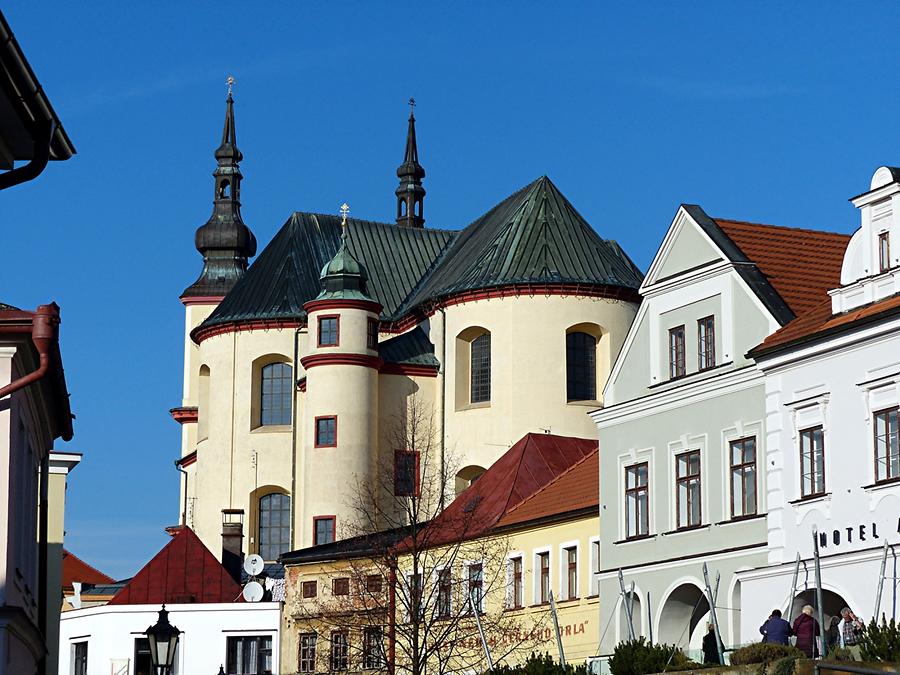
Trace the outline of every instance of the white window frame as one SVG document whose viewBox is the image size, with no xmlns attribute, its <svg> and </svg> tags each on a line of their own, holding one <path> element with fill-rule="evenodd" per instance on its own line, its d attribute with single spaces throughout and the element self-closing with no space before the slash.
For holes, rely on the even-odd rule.
<svg viewBox="0 0 900 675">
<path fill-rule="evenodd" d="M 487 591 L 485 583 L 487 576 L 487 566 L 483 559 L 472 559 L 463 561 L 464 579 L 464 585 L 465 601 L 466 605 L 464 613 L 470 612 L 469 599 L 470 590 L 469 585 L 470 582 L 469 573 L 470 566 L 481 565 L 481 596 L 479 602 L 480 606 L 478 608 L 480 614 L 484 614 L 486 605 L 485 601 Z"/>
<path fill-rule="evenodd" d="M 870 459 L 864 484 L 873 485 L 877 483 L 876 456 L 876 447 L 874 423 L 874 416 L 876 412 L 900 405 L 900 373 L 894 373 L 863 384 L 858 385 L 864 398 L 866 417 L 865 427 L 868 441 Z M 826 473 L 828 469 L 828 464 L 826 460 Z M 826 492 L 828 487 L 826 474 Z M 826 453 L 829 448 L 826 443 Z"/>
<path fill-rule="evenodd" d="M 450 571 L 450 598 L 448 618 L 453 616 L 454 608 L 453 577 L 453 571 L 452 566 L 448 564 L 435 568 L 431 575 L 432 588 L 434 589 L 433 595 L 435 603 L 433 610 L 435 618 L 439 618 L 438 613 L 438 602 L 440 595 L 440 591 L 439 587 L 440 581 L 440 573 L 446 571 Z"/>
<path fill-rule="evenodd" d="M 754 437 L 756 445 L 756 516 L 763 515 L 767 512 L 766 503 L 766 486 L 763 478 L 765 471 L 764 436 L 765 432 L 762 419 L 749 422 L 739 421 L 732 427 L 723 430 L 721 435 L 722 449 L 721 457 L 722 461 L 720 479 L 724 488 L 720 505 L 722 517 L 717 520 L 726 521 L 731 520 L 732 481 L 731 474 L 731 442 Z M 710 513 L 709 523 L 717 522 Z"/>
<path fill-rule="evenodd" d="M 648 526 L 647 537 L 653 536 L 656 532 L 654 524 L 655 501 L 659 496 L 656 489 L 654 469 L 655 465 L 654 459 L 655 447 L 632 450 L 618 456 L 617 493 L 617 508 L 619 513 L 618 524 L 618 540 L 628 540 L 628 530 L 626 502 L 626 468 L 639 463 L 648 463 Z"/>
<path fill-rule="evenodd" d="M 539 562 L 539 555 L 546 553 L 548 557 L 549 568 L 548 573 L 548 578 L 549 590 L 552 591 L 553 563 L 552 546 L 544 546 L 533 549 L 532 555 L 533 577 L 533 605 L 537 606 L 542 604 L 541 595 L 541 570 Z"/>
<path fill-rule="evenodd" d="M 686 434 L 676 441 L 671 441 L 668 445 L 668 473 L 667 477 L 668 485 L 667 489 L 669 516 L 668 532 L 679 532 L 677 506 L 677 474 L 676 457 L 681 454 L 693 451 L 700 451 L 700 509 L 701 519 L 699 524 L 688 529 L 706 526 L 713 521 L 708 512 L 708 493 L 709 487 L 707 478 L 709 475 L 708 436 L 706 433 L 690 436 Z"/>
<path fill-rule="evenodd" d="M 784 458 L 785 466 L 791 466 L 795 469 L 787 479 L 791 483 L 788 494 L 793 497 L 788 501 L 796 501 L 803 498 L 802 491 L 801 431 L 818 426 L 822 427 L 825 460 L 824 465 L 824 475 L 825 495 L 829 495 L 832 484 L 831 469 L 832 463 L 829 459 L 830 444 L 829 439 L 829 393 L 821 393 L 817 395 L 808 397 L 786 404 L 786 408 L 790 411 L 792 440 L 790 450 L 791 454 L 789 458 Z M 869 472 L 874 472 L 874 466 L 870 466 Z M 868 448 L 871 442 L 866 444 Z"/>
<path fill-rule="evenodd" d="M 560 598 L 557 600 L 566 600 L 580 598 L 580 577 L 582 568 L 581 545 L 579 540 L 573 540 L 564 542 L 559 545 L 559 559 L 560 563 L 559 578 L 559 588 Z M 568 587 L 568 567 L 567 550 L 574 548 L 576 553 L 576 571 L 574 595 Z"/>
<path fill-rule="evenodd" d="M 505 577 L 506 581 L 505 588 L 505 605 L 506 609 L 518 609 L 526 607 L 526 598 L 525 594 L 526 586 L 525 578 L 526 560 L 525 555 L 523 551 L 514 551 L 507 554 L 505 562 L 505 566 L 506 572 Z M 513 606 L 514 590 L 513 566 L 512 561 L 516 559 L 520 560 L 522 572 L 521 586 L 521 596 L 522 600 L 521 607 L 517 607 Z"/>
<path fill-rule="evenodd" d="M 589 582 L 589 592 L 588 597 L 598 597 L 600 588 L 599 572 L 600 544 L 600 536 L 594 536 L 589 538 L 589 562 L 590 566 L 588 574 Z"/>
</svg>

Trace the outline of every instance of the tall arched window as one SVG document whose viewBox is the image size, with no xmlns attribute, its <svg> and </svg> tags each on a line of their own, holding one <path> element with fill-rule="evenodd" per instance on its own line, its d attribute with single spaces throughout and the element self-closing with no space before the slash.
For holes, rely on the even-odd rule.
<svg viewBox="0 0 900 675">
<path fill-rule="evenodd" d="M 571 332 L 566 335 L 567 396 L 567 401 L 581 401 L 596 400 L 596 366 L 597 340 L 593 335 L 583 332 Z"/>
<path fill-rule="evenodd" d="M 279 555 L 290 549 L 290 496 L 284 494 L 275 493 L 262 496 L 259 501 L 259 530 L 258 534 L 259 554 L 265 560 L 272 561 L 277 559 Z"/>
<path fill-rule="evenodd" d="M 260 422 L 261 426 L 272 425 L 287 425 L 291 423 L 292 388 L 291 383 L 292 377 L 290 364 L 281 363 L 272 363 L 263 367 L 261 371 L 260 412 Z"/>
<path fill-rule="evenodd" d="M 470 403 L 489 402 L 491 398 L 491 333 L 484 333 L 471 341 L 470 364 Z"/>
</svg>

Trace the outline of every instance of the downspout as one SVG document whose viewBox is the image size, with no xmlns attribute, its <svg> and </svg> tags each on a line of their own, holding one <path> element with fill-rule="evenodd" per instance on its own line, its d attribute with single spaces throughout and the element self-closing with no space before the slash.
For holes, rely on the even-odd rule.
<svg viewBox="0 0 900 675">
<path fill-rule="evenodd" d="M 38 306 L 32 319 L 31 334 L 32 341 L 39 355 L 39 365 L 36 370 L 0 388 L 0 400 L 42 378 L 48 373 L 50 362 L 50 345 L 56 341 L 56 327 L 59 322 L 59 312 L 55 304 Z"/>
<path fill-rule="evenodd" d="M 36 178 L 43 172 L 50 158 L 50 148 L 56 128 L 56 123 L 53 119 L 41 122 L 35 122 L 36 131 L 33 146 L 33 155 L 31 161 L 25 165 L 0 174 L 0 190 L 6 189 L 22 183 L 30 181 Z"/>
<path fill-rule="evenodd" d="M 388 675 L 395 675 L 396 641 L 396 586 L 397 580 L 396 567 L 397 563 L 393 554 L 389 552 L 389 590 L 388 623 Z"/>
<path fill-rule="evenodd" d="M 447 486 L 446 481 L 445 447 L 446 431 L 446 379 L 447 375 L 446 370 L 446 315 L 444 307 L 439 307 L 442 318 L 442 340 L 440 362 L 441 383 L 440 402 L 441 409 L 440 414 L 441 425 L 440 432 L 440 442 L 439 446 L 440 458 L 441 479 L 440 510 L 443 511 L 445 507 L 445 499 Z"/>
<path fill-rule="evenodd" d="M 303 328 L 296 328 L 294 332 L 294 344 L 292 372 L 293 385 L 292 390 L 291 444 L 291 491 L 290 514 L 291 519 L 290 536 L 291 550 L 296 550 L 296 510 L 297 494 L 296 490 L 297 478 L 297 426 L 298 390 L 297 383 L 299 379 L 297 375 L 299 363 L 299 334 Z"/>
<path fill-rule="evenodd" d="M 186 512 L 187 500 L 188 478 L 188 473 L 181 465 L 181 460 L 175 460 L 174 464 L 178 471 L 183 474 L 183 494 L 181 518 L 181 524 L 186 526 Z"/>
<path fill-rule="evenodd" d="M 49 632 L 47 603 L 49 595 L 47 585 L 48 581 L 48 561 L 49 553 L 48 535 L 49 485 L 49 452 L 41 459 L 40 472 L 39 521 L 38 572 L 38 625 L 45 641 Z M 48 654 L 46 649 L 40 660 L 39 672 L 45 672 Z"/>
</svg>

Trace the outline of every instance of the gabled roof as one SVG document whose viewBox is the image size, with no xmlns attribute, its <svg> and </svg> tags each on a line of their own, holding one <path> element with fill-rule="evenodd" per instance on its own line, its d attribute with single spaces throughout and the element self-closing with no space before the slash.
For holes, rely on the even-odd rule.
<svg viewBox="0 0 900 675">
<path fill-rule="evenodd" d="M 385 363 L 428 366 L 437 368 L 441 365 L 434 355 L 434 346 L 422 328 L 418 326 L 413 329 L 383 342 L 378 345 L 379 356 L 384 359 Z"/>
<path fill-rule="evenodd" d="M 72 590 L 74 581 L 84 584 L 103 585 L 114 583 L 114 579 L 96 569 L 70 552 L 64 549 L 63 551 L 62 570 L 62 576 L 61 583 L 63 590 Z"/>
<path fill-rule="evenodd" d="M 228 603 L 237 601 L 242 589 L 190 528 L 182 527 L 158 554 L 146 564 L 112 599 L 109 604 L 215 603 Z"/>
<path fill-rule="evenodd" d="M 500 528 L 554 517 L 587 509 L 597 509 L 599 504 L 599 448 L 593 452 L 532 495 L 508 511 L 496 524 Z"/>
<path fill-rule="evenodd" d="M 546 486 L 570 468 L 596 451 L 599 443 L 595 440 L 546 434 L 529 433 L 503 454 L 480 478 L 464 491 L 430 523 L 424 538 L 428 546 L 437 546 L 447 542 L 478 537 L 493 528 L 505 514 Z"/>
</svg>

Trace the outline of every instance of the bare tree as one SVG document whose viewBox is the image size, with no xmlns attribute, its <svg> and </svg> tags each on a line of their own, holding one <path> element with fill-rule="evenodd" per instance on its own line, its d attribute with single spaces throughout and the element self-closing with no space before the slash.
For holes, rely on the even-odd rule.
<svg viewBox="0 0 900 675">
<path fill-rule="evenodd" d="M 345 531 L 344 549 L 338 564 L 330 570 L 332 585 L 303 606 L 304 620 L 320 634 L 328 632 L 329 670 L 354 669 L 353 662 L 364 668 L 382 668 L 411 675 L 444 674 L 461 670 L 486 669 L 482 633 L 496 663 L 519 650 L 523 651 L 537 644 L 537 637 L 548 617 L 507 611 L 508 538 L 489 532 L 496 518 L 476 483 L 445 509 L 445 494 L 455 475 L 453 462 L 443 455 L 431 408 L 413 394 L 390 425 L 374 476 L 357 482 L 354 529 Z"/>
</svg>

